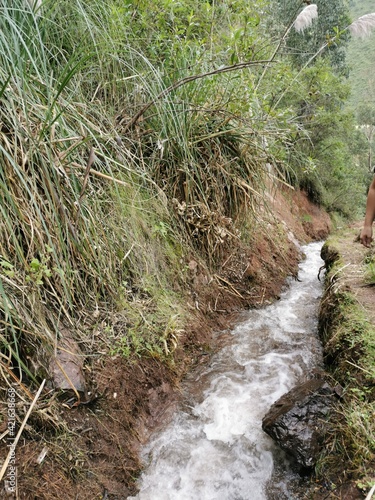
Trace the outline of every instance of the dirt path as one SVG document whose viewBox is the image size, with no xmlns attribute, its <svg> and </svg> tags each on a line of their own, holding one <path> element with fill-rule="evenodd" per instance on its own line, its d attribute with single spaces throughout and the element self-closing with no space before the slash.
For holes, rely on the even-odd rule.
<svg viewBox="0 0 375 500">
<path fill-rule="evenodd" d="M 333 238 L 334 247 L 337 247 L 342 261 L 342 268 L 340 272 L 341 277 L 341 281 L 345 286 L 349 287 L 358 302 L 363 308 L 369 320 L 375 325 L 375 287 L 366 285 L 366 281 L 365 260 L 371 258 L 374 254 L 374 248 L 369 249 L 364 247 L 359 243 L 358 238 L 362 225 L 362 221 L 357 221 L 349 226 L 346 230 L 340 232 L 338 237 Z"/>
</svg>

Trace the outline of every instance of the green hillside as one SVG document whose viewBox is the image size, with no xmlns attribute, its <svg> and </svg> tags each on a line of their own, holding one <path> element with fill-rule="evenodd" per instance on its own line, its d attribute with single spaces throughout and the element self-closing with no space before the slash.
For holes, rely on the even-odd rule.
<svg viewBox="0 0 375 500">
<path fill-rule="evenodd" d="M 374 73 L 375 65 L 375 31 L 372 35 L 366 38 L 353 38 L 349 44 L 347 57 L 350 68 L 350 79 L 352 87 L 351 103 L 356 107 L 360 104 L 367 103 L 369 99 L 375 100 L 375 77 Z M 351 7 L 351 12 L 353 20 L 364 15 L 375 11 L 375 6 L 373 0 L 353 0 Z"/>
</svg>

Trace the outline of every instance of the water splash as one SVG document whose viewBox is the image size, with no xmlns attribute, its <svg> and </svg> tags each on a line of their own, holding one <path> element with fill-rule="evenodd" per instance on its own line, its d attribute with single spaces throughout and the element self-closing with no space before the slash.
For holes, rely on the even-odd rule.
<svg viewBox="0 0 375 500">
<path fill-rule="evenodd" d="M 317 278 L 318 270 L 322 263 L 320 256 L 321 243 L 313 243 L 303 248 L 307 258 L 300 264 L 299 281 L 290 281 L 288 289 L 283 293 L 279 301 L 261 310 L 248 311 L 231 333 L 232 339 L 211 361 L 209 365 L 197 373 L 191 375 L 186 386 L 186 404 L 176 414 L 166 429 L 153 437 L 143 452 L 145 470 L 139 482 L 139 494 L 129 499 L 148 500 L 261 500 L 302 498 L 292 494 L 293 482 L 299 482 L 286 458 L 261 428 L 262 419 L 274 401 L 298 383 L 308 378 L 311 371 L 322 363 L 321 347 L 317 335 L 317 310 L 322 288 Z"/>
</svg>

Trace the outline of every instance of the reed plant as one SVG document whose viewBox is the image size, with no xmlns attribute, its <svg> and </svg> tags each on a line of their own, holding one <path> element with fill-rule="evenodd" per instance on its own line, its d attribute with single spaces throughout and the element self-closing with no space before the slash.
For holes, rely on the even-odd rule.
<svg viewBox="0 0 375 500">
<path fill-rule="evenodd" d="M 106 313 L 116 307 L 122 284 L 127 282 L 133 256 L 129 257 L 132 246 L 137 245 L 138 261 L 151 262 L 148 250 L 132 240 L 135 231 L 127 231 L 124 207 L 129 206 L 137 214 L 138 226 L 144 225 L 144 208 L 158 193 L 139 157 L 122 145 L 115 128 L 114 110 L 119 98 L 113 87 L 127 80 L 127 69 L 120 71 L 116 55 L 103 65 L 100 50 L 109 50 L 105 36 L 95 36 L 90 16 L 95 12 L 99 23 L 101 11 L 95 11 L 93 3 L 83 4 L 75 2 L 75 28 L 79 25 L 85 43 L 75 47 L 69 23 L 58 25 L 57 7 L 47 2 L 37 11 L 21 1 L 10 3 L 2 0 L 0 21 L 1 35 L 0 54 L 1 80 L 0 109 L 1 134 L 0 147 L 0 207 L 1 213 L 0 276 L 1 365 L 5 375 L 11 373 L 20 380 L 25 374 L 30 381 L 45 373 L 49 354 L 55 348 L 64 325 L 83 341 L 88 339 L 83 333 L 83 318 L 79 325 L 76 319 L 91 316 L 98 306 Z M 168 211 L 161 205 L 158 222 L 169 219 Z M 141 266 L 133 272 L 133 280 L 141 280 L 144 270 Z M 151 228 L 155 223 L 155 211 L 146 220 Z M 67 3 L 61 2 L 59 15 L 68 12 Z M 92 94 L 96 80 L 97 93 Z M 91 80 L 86 74 L 91 70 Z M 116 66 L 118 71 L 111 73 Z"/>
</svg>

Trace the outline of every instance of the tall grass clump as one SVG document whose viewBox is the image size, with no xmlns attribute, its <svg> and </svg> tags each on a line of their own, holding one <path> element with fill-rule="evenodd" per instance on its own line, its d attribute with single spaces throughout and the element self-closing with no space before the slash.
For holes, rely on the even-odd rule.
<svg viewBox="0 0 375 500">
<path fill-rule="evenodd" d="M 227 243 L 238 237 L 235 222 L 238 217 L 250 212 L 255 214 L 257 205 L 263 198 L 267 162 L 272 161 L 272 154 L 265 151 L 264 131 L 261 120 L 249 117 L 253 99 L 249 94 L 249 82 L 254 81 L 262 65 L 257 59 L 241 62 L 239 57 L 243 48 L 236 41 L 233 51 L 228 58 L 228 47 L 224 51 L 223 43 L 213 44 L 218 38 L 218 17 L 225 12 L 224 18 L 232 19 L 234 9 L 226 3 L 218 7 L 206 4 L 202 13 L 188 10 L 188 5 L 180 5 L 164 2 L 169 5 L 161 17 L 161 6 L 149 6 L 152 14 L 146 9 L 137 11 L 135 21 L 143 34 L 145 22 L 153 16 L 156 28 L 146 32 L 148 45 L 142 46 L 137 53 L 130 49 L 129 55 L 138 62 L 132 67 L 134 78 L 128 80 L 128 94 L 132 95 L 136 113 L 131 117 L 128 108 L 123 108 L 118 118 L 118 132 L 123 141 L 141 158 L 152 180 L 162 189 L 177 220 L 196 248 L 215 265 Z M 254 20 L 250 14 L 250 8 L 244 5 L 243 10 L 248 10 L 242 30 L 237 26 L 234 37 L 248 28 L 248 39 L 254 42 L 256 38 L 251 29 Z M 164 39 L 173 40 L 166 47 Z M 224 34 L 229 37 L 229 25 Z"/>
<path fill-rule="evenodd" d="M 241 106 L 251 104 L 237 91 L 246 89 L 248 78 L 253 78 L 252 61 L 236 70 L 241 48 L 238 42 L 229 60 L 225 50 L 214 49 L 213 40 L 219 37 L 212 19 L 222 14 L 208 9 L 201 27 L 183 17 L 172 26 L 172 31 L 187 30 L 189 44 L 177 36 L 172 46 L 159 38 L 159 44 L 151 45 L 150 39 L 161 34 L 147 29 L 146 14 L 115 2 L 45 2 L 33 6 L 20 0 L 11 3 L 1 0 L 0 67 L 1 171 L 0 305 L 2 366 L 13 377 L 31 380 L 48 372 L 48 359 L 67 329 L 85 346 L 84 318 L 91 324 L 108 311 L 122 308 L 133 333 L 119 342 L 124 350 L 168 355 L 175 347 L 181 324 L 176 287 L 172 287 L 174 269 L 181 265 L 181 250 L 177 227 L 213 266 L 228 242 L 239 237 L 234 221 L 250 207 L 254 214 L 264 186 L 265 164 L 269 160 L 257 122 L 241 117 Z M 212 71 L 213 50 L 231 71 Z M 209 24 L 211 36 L 205 43 L 212 51 L 205 53 L 199 37 Z M 151 101 L 152 106 L 130 126 L 132 119 Z M 164 65 L 163 59 L 167 50 L 169 57 Z"/>
<path fill-rule="evenodd" d="M 148 231 L 169 218 L 167 209 L 159 209 L 159 220 L 147 215 L 147 200 L 158 197 L 140 158 L 123 146 L 115 131 L 113 113 L 114 101 L 109 102 L 103 89 L 127 79 L 126 73 L 114 73 L 113 80 L 99 80 L 110 73 L 108 67 L 101 68 L 100 49 L 96 44 L 88 14 L 79 2 L 75 3 L 76 25 L 80 24 L 80 33 L 85 44 L 77 44 L 74 51 L 69 25 L 58 25 L 57 6 L 46 2 L 37 13 L 24 1 L 0 3 L 0 80 L 1 84 L 0 103 L 1 140 L 0 197 L 1 222 L 0 253 L 0 284 L 1 364 L 7 372 L 14 369 L 13 376 L 19 379 L 26 375 L 30 380 L 45 373 L 49 355 L 60 339 L 63 328 L 71 330 L 76 337 L 82 334 L 84 320 L 101 308 L 108 311 L 117 305 L 121 285 L 129 282 L 133 247 L 145 268 L 152 258 L 137 242 L 135 231 L 127 231 L 124 207 L 131 207 L 139 221 L 139 229 L 148 224 Z M 146 270 L 136 267 L 132 272 L 132 287 Z M 91 94 L 95 80 L 101 99 Z M 69 4 L 61 2 L 61 15 Z M 156 247 L 164 246 L 164 240 L 159 238 Z M 91 83 L 87 74 L 92 69 Z M 103 44 L 101 50 L 109 48 Z"/>
<path fill-rule="evenodd" d="M 164 190 L 172 204 L 175 215 L 188 233 L 195 246 L 213 261 L 220 256 L 220 250 L 234 238 L 238 238 L 235 223 L 237 218 L 256 211 L 256 206 L 263 196 L 267 155 L 261 144 L 259 133 L 251 127 L 251 122 L 240 118 L 239 114 L 228 112 L 221 101 L 227 96 L 207 99 L 201 103 L 196 101 L 206 93 L 210 96 L 215 95 L 215 91 L 219 86 L 218 82 L 206 81 L 196 86 L 184 89 L 179 96 L 180 104 L 171 109 L 172 103 L 160 105 L 158 111 L 163 116 L 160 121 L 163 125 L 160 130 L 151 118 L 148 122 L 156 132 L 149 134 L 149 141 L 155 145 L 147 159 L 152 179 Z M 227 92 L 238 80 L 234 82 L 229 79 L 225 83 Z"/>
</svg>

